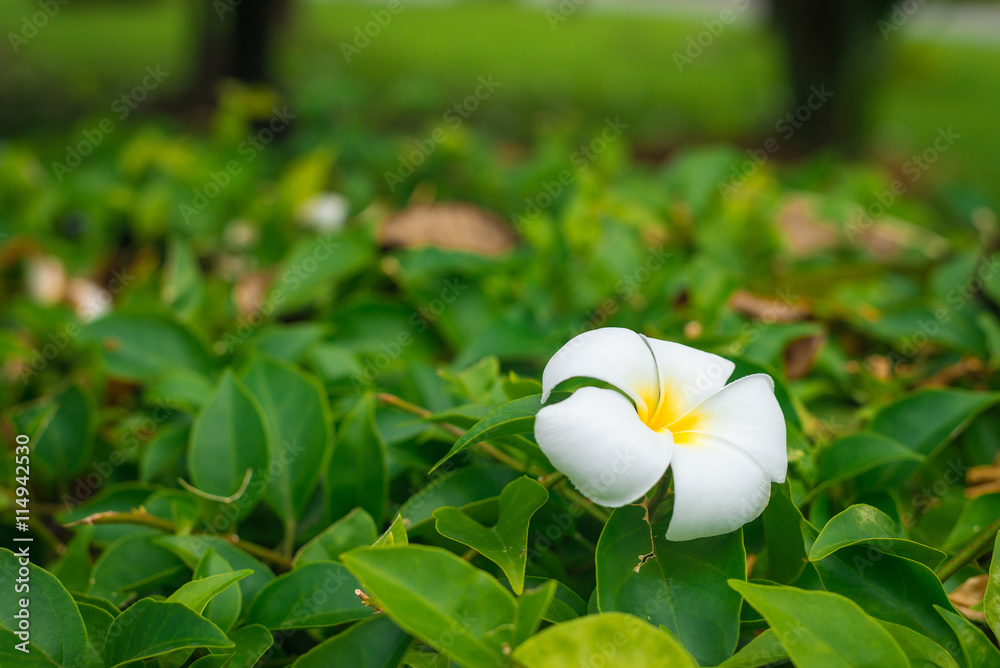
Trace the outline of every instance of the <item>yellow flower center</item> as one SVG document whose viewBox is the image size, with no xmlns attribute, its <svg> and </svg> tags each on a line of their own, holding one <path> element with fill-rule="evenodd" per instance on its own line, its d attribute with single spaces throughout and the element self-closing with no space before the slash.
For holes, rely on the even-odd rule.
<svg viewBox="0 0 1000 668">
<path fill-rule="evenodd" d="M 640 406 L 638 411 L 640 419 L 652 430 L 658 432 L 670 432 L 676 445 L 692 446 L 696 445 L 695 441 L 703 416 L 696 408 L 682 415 L 678 414 L 683 403 L 672 397 L 666 386 L 656 390 L 640 392 L 640 397 L 645 404 L 645 408 Z"/>
</svg>

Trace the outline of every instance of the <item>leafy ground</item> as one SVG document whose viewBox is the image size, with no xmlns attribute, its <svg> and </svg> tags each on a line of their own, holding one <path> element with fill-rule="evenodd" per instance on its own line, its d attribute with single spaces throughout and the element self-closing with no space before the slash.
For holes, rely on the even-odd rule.
<svg viewBox="0 0 1000 668">
<path fill-rule="evenodd" d="M 987 142 L 956 140 L 932 168 L 846 163 L 827 157 L 748 169 L 742 148 L 682 147 L 661 164 L 633 160 L 646 144 L 606 123 L 600 95 L 577 118 L 555 103 L 536 125 L 483 107 L 484 121 L 452 125 L 427 113 L 451 94 L 392 85 L 377 74 L 414 52 L 440 65 L 453 92 L 494 53 L 451 63 L 400 25 L 399 42 L 386 38 L 363 53 L 373 85 L 345 89 L 360 110 L 382 96 L 392 117 L 323 122 L 328 90 L 302 82 L 301 115 L 287 128 L 278 114 L 287 102 L 274 93 L 230 87 L 202 132 L 161 116 L 125 120 L 102 108 L 55 137 L 25 136 L 0 147 L 0 349 L 3 365 L 0 547 L 20 548 L 13 538 L 31 536 L 31 638 L 36 666 L 366 666 L 768 666 L 998 666 L 999 566 L 990 562 L 1000 515 L 997 363 L 1000 358 L 1000 231 L 984 181 L 964 178 Z M 548 463 L 531 437 L 541 371 L 551 354 L 580 330 L 617 325 L 725 355 L 737 362 L 737 374 L 771 373 L 788 426 L 789 482 L 775 486 L 763 517 L 728 535 L 675 544 L 663 538 L 671 507 L 605 509 L 586 502 Z M 0 665 L 28 665 L 17 649 L 17 600 L 5 594 L 0 609 Z M 388 215 L 407 206 L 454 199 L 477 205 L 454 214 L 428 213 L 438 232 Z M 350 211 L 345 228 L 316 231 L 315 194 L 343 192 Z M 886 102 L 904 119 L 930 113 L 905 101 L 922 93 L 901 74 Z M 66 155 L 107 119 L 116 128 L 76 164 Z M 943 48 L 924 64 L 944 77 L 960 50 Z M 0 549 L 2 587 L 16 587 L 20 564 Z M 753 124 L 720 103 L 705 128 L 737 123 Z M 705 97 L 692 87 L 688 112 L 694 118 Z M 960 98 L 940 114 L 975 113 Z M 525 104 L 542 94 L 519 82 Z M 666 82 L 648 95 L 675 99 Z M 15 525 L 27 505 L 30 532 Z M 490 6 L 497 17 L 524 11 Z"/>
</svg>

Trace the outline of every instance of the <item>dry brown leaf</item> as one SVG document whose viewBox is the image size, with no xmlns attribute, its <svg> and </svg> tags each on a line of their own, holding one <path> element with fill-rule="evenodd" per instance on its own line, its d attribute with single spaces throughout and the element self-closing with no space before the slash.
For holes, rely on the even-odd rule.
<svg viewBox="0 0 1000 668">
<path fill-rule="evenodd" d="M 797 255 L 809 255 L 835 247 L 839 244 L 836 226 L 816 218 L 814 211 L 815 206 L 811 197 L 801 195 L 790 198 L 778 214 L 778 225 L 784 236 L 787 245 Z"/>
<path fill-rule="evenodd" d="M 973 467 L 966 474 L 966 481 L 968 486 L 966 490 L 966 496 L 969 498 L 975 498 L 984 494 L 1000 492 L 1000 455 L 999 453 L 994 463 L 990 465 Z"/>
<path fill-rule="evenodd" d="M 785 349 L 783 357 L 786 376 L 791 380 L 797 380 L 805 377 L 811 369 L 817 355 L 826 339 L 823 333 L 792 340 Z"/>
<path fill-rule="evenodd" d="M 989 574 L 981 574 L 968 579 L 947 595 L 949 599 L 961 613 L 971 620 L 986 623 L 986 619 L 983 611 L 972 609 L 976 606 L 982 604 L 985 594 L 986 587 L 989 580 Z"/>
<path fill-rule="evenodd" d="M 233 300 L 242 316 L 246 317 L 255 312 L 259 309 L 266 295 L 270 285 L 271 274 L 267 271 L 245 273 L 238 279 L 233 289 Z"/>
<path fill-rule="evenodd" d="M 516 244 L 515 233 L 495 215 L 465 203 L 416 204 L 388 217 L 384 222 L 380 231 L 380 241 L 383 246 L 407 248 L 425 246 L 454 249 L 489 255 L 500 254 L 509 250 Z"/>
<path fill-rule="evenodd" d="M 810 314 L 809 306 L 800 302 L 789 302 L 781 299 L 764 297 L 740 290 L 730 298 L 730 306 L 739 313 L 755 319 L 765 320 L 771 322 L 794 322 L 806 319 Z"/>
</svg>

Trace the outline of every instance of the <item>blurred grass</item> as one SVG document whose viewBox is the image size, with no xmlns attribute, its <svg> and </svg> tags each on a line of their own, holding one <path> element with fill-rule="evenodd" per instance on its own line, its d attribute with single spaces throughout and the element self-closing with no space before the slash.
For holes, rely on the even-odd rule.
<svg viewBox="0 0 1000 668">
<path fill-rule="evenodd" d="M 491 75 L 502 85 L 473 115 L 469 124 L 504 137 L 531 138 L 549 126 L 600 123 L 605 116 L 621 116 L 638 151 L 657 153 L 678 143 L 719 139 L 753 144 L 771 134 L 787 106 L 778 44 L 764 27 L 733 24 L 681 73 L 671 56 L 703 28 L 700 17 L 616 15 L 581 8 L 553 30 L 542 8 L 494 3 L 407 5 L 348 64 L 340 50 L 383 4 L 297 2 L 279 57 L 279 73 L 296 107 L 315 123 L 384 125 L 416 131 L 441 122 L 443 112 L 475 91 L 478 77 Z M 18 99 L 17 107 L 32 120 L 58 120 L 66 110 L 101 113 L 113 98 L 136 83 L 147 63 L 176 73 L 157 94 L 180 91 L 195 65 L 194 3 L 181 0 L 153 0 L 135 3 L 81 2 L 68 4 L 15 56 L 8 51 L 2 58 L 4 99 Z M 882 160 L 899 163 L 931 144 L 939 127 L 951 126 L 963 137 L 935 168 L 935 179 L 960 180 L 987 192 L 1000 186 L 1000 129 L 995 120 L 1000 103 L 1000 48 L 987 44 L 924 42 L 893 35 L 885 84 L 876 93 L 872 123 L 875 151 Z M 29 0 L 7 0 L 0 4 L 0 32 L 19 31 L 22 17 L 38 9 Z"/>
</svg>

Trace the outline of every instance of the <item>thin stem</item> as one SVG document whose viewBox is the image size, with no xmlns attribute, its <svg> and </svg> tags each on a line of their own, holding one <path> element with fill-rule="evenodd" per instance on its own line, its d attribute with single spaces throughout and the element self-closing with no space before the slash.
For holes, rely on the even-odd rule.
<svg viewBox="0 0 1000 668">
<path fill-rule="evenodd" d="M 294 520 L 285 520 L 283 528 L 284 528 L 283 539 L 280 548 L 280 553 L 287 557 L 291 558 L 294 548 L 297 525 Z"/>
<path fill-rule="evenodd" d="M 946 562 L 935 572 L 942 582 L 953 576 L 964 566 L 975 559 L 994 541 L 997 534 L 1000 530 L 1000 518 L 998 518 L 977 536 L 954 557 Z"/>
<path fill-rule="evenodd" d="M 116 512 L 106 512 L 98 513 L 65 525 L 68 527 L 85 524 L 136 524 L 159 529 L 169 533 L 176 533 L 178 528 L 171 522 L 149 513 L 141 507 L 129 513 Z M 292 568 L 292 560 L 288 557 L 273 550 L 239 538 L 236 534 L 221 537 L 237 547 L 252 555 L 288 570 Z M 194 533 L 195 537 L 215 534 Z"/>
<path fill-rule="evenodd" d="M 550 489 L 561 481 L 565 479 L 565 475 L 558 471 L 554 471 L 554 472 L 544 475 L 538 478 L 538 482 L 547 489 Z"/>
</svg>

